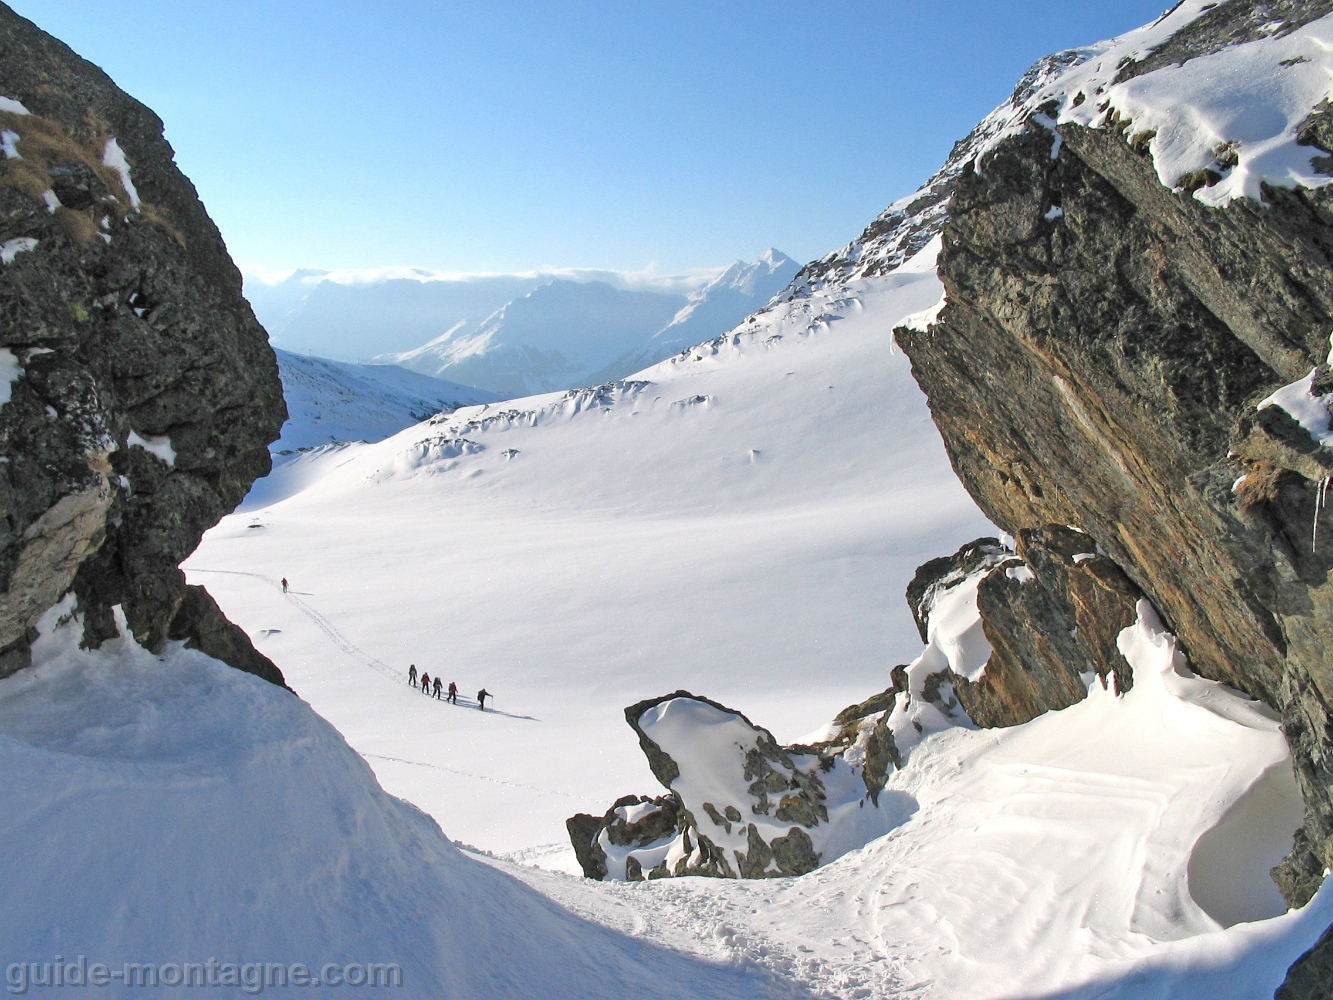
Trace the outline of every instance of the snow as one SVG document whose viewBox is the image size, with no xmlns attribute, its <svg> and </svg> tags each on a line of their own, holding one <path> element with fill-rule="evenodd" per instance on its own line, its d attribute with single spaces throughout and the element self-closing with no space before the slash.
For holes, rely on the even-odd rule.
<svg viewBox="0 0 1333 1000">
<path fill-rule="evenodd" d="M 121 637 L 94 651 L 81 649 L 82 623 L 72 596 L 48 612 L 39 625 L 33 668 L 0 681 L 0 760 L 8 777 L 0 793 L 0 825 L 8 847 L 0 866 L 6 897 L 0 924 L 9 981 L 50 978 L 49 966 L 58 959 L 90 973 L 97 964 L 122 972 L 126 962 L 170 966 L 201 963 L 214 985 L 266 963 L 302 964 L 327 986 L 353 965 L 391 964 L 400 968 L 405 996 L 474 998 L 787 996 L 762 968 L 723 965 L 663 948 L 581 919 L 502 871 L 462 854 L 423 812 L 382 792 L 366 765 L 331 726 L 294 695 L 173 642 L 158 656 Z M 140 996 L 143 988 L 112 980 L 104 996 Z"/>
<path fill-rule="evenodd" d="M 1278 722 L 1266 708 L 1216 683 L 1195 677 L 1145 601 L 1137 622 L 1121 633 L 1120 644 L 1135 670 L 1135 687 L 1123 697 L 1094 684 L 1085 702 L 1011 729 L 977 731 L 955 726 L 928 736 L 912 749 L 904 769 L 891 773 L 887 791 L 912 797 L 918 809 L 889 835 L 799 879 L 732 882 L 686 879 L 633 884 L 594 884 L 528 868 L 509 869 L 578 912 L 687 950 L 755 959 L 813 995 L 847 997 L 915 995 L 963 1000 L 1009 997 L 1161 996 L 1181 1000 L 1239 1000 L 1271 995 L 1291 962 L 1333 922 L 1333 892 L 1326 886 L 1305 909 L 1288 913 L 1265 880 L 1268 866 L 1281 856 L 1301 815 Z M 1254 822 L 1257 836 L 1234 831 Z"/>
<path fill-rule="evenodd" d="M 0 152 L 2 152 L 6 159 L 22 159 L 21 155 L 18 151 L 17 146 L 20 136 L 16 133 L 8 129 L 0 131 Z"/>
<path fill-rule="evenodd" d="M 141 200 L 132 180 L 129 164 L 115 137 L 109 137 L 106 143 L 102 162 L 104 166 L 110 167 L 118 172 L 125 192 L 129 199 L 133 208 L 137 211 L 141 206 Z"/>
<path fill-rule="evenodd" d="M 796 263 L 772 248 L 750 265 L 738 261 L 686 296 L 660 288 L 619 287 L 608 281 L 553 280 L 518 296 L 482 318 L 460 318 L 427 343 L 408 351 L 381 355 L 378 359 L 430 375 L 456 379 L 513 397 L 616 380 L 662 360 L 682 349 L 725 332 L 783 289 L 799 269 Z"/>
<path fill-rule="evenodd" d="M 0 112 L 2 112 L 19 115 L 27 115 L 30 113 L 22 103 L 14 99 L 0 95 Z"/>
<path fill-rule="evenodd" d="M 19 253 L 31 251 L 38 245 L 38 239 L 30 237 L 16 237 L 5 241 L 0 247 L 0 264 L 11 264 Z"/>
<path fill-rule="evenodd" d="M 23 367 L 10 348 L 0 348 L 0 407 L 7 403 L 11 400 L 13 384 L 23 375 Z"/>
<path fill-rule="evenodd" d="M 210 533 L 187 565 L 311 705 L 172 644 L 157 658 L 124 641 L 80 651 L 77 624 L 45 620 L 35 668 L 0 682 L 0 747 L 10 776 L 0 808 L 9 857 L 3 940 L 12 954 L 265 955 L 399 960 L 426 996 L 915 996 L 945 1000 L 1138 996 L 1223 1000 L 1270 996 L 1290 965 L 1333 921 L 1333 888 L 1288 913 L 1267 877 L 1303 817 L 1284 738 L 1273 712 L 1222 685 L 1197 677 L 1146 601 L 1119 640 L 1136 682 L 1124 695 L 1090 677 L 1085 701 L 1005 731 L 974 728 L 944 682 L 927 702 L 926 680 L 946 669 L 978 680 L 990 654 L 975 606 L 980 575 L 1016 559 L 1010 550 L 930 594 L 926 650 L 899 595 L 919 562 L 993 531 L 961 489 L 891 331 L 904 322 L 925 330 L 944 302 L 934 271 L 942 200 L 908 214 L 909 198 L 886 211 L 896 224 L 831 256 L 826 268 L 730 331 L 618 383 L 462 408 L 371 443 L 333 443 L 299 455 Z M 577 877 L 562 820 L 657 786 L 623 719 L 621 706 L 683 686 L 738 708 L 786 743 L 889 684 L 892 663 L 911 663 L 886 720 L 904 759 L 881 794 L 897 811 L 877 832 L 848 820 L 820 869 L 796 879 L 593 882 Z M 934 185 L 1053 98 L 1056 126 L 1095 112 L 1133 114 L 1135 134 L 1156 123 L 1153 151 L 1164 184 L 1215 142 L 1239 140 L 1237 166 L 1195 196 L 1217 204 L 1271 182 L 1322 184 L 1293 148 L 1293 127 L 1323 65 L 1325 20 L 1109 87 L 1121 57 L 1145 52 L 1204 9 L 1189 0 L 1144 30 L 1041 64 L 1018 95 L 981 125 Z M 736 773 L 710 765 L 755 737 L 734 715 L 673 699 L 648 724 L 684 758 L 682 796 L 734 794 Z M 425 698 L 404 683 L 407 664 L 499 694 L 486 713 Z M 1224 121 L 1202 77 L 1256 112 Z M 840 783 L 850 767 L 828 774 L 831 806 L 867 811 Z M 665 840 L 640 857 L 673 861 L 684 845 Z M 478 849 L 460 854 L 431 821 Z M 1072 104 L 1089 80 L 1105 91 Z M 1280 65 L 1300 45 L 1309 62 Z M 627 852 L 607 847 L 613 874 Z"/>
<path fill-rule="evenodd" d="M 626 792 L 661 794 L 623 719 L 623 706 L 684 687 L 739 709 L 787 743 L 887 685 L 885 666 L 915 658 L 920 640 L 901 593 L 920 563 L 992 529 L 957 482 L 905 357 L 891 349 L 893 321 L 939 300 L 939 280 L 927 269 L 871 280 L 773 309 L 763 321 L 646 370 L 632 383 L 465 408 L 373 444 L 348 444 L 306 453 L 279 470 L 294 479 L 273 495 L 262 481 L 241 509 L 208 534 L 185 568 L 284 670 L 294 687 L 368 755 L 385 785 L 439 817 L 451 836 L 499 853 L 567 842 L 564 819 L 578 811 L 600 814 Z M 473 692 L 483 685 L 496 694 L 495 714 L 433 703 L 404 683 L 409 662 Z M 810 685 L 811 663 L 822 663 L 820 684 Z M 284 576 L 295 591 L 284 598 L 276 582 Z M 559 864 L 574 865 L 567 846 Z"/>
<path fill-rule="evenodd" d="M 277 358 L 289 417 L 271 451 L 281 453 L 339 442 L 378 441 L 435 414 L 462 406 L 499 401 L 499 395 L 431 377 L 390 365 L 358 365 L 277 350 Z"/>
<path fill-rule="evenodd" d="M 1329 397 L 1315 394 L 1314 385 L 1319 369 L 1312 369 L 1307 376 L 1282 387 L 1256 405 L 1259 410 L 1275 405 L 1285 411 L 1310 434 L 1311 438 L 1322 445 L 1329 446 L 1333 439 L 1333 432 L 1330 427 Z"/>
<path fill-rule="evenodd" d="M 926 702 L 926 679 L 946 668 L 979 679 L 990 654 L 974 604 L 979 575 L 1016 557 L 1002 549 L 973 576 L 946 582 L 931 595 L 926 650 L 899 595 L 920 561 L 992 531 L 962 492 L 890 330 L 941 300 L 932 247 L 896 273 L 831 282 L 771 306 L 730 333 L 614 385 L 460 409 L 376 443 L 335 446 L 301 456 L 302 482 L 276 503 L 254 499 L 211 532 L 186 567 L 372 766 L 384 787 L 423 808 L 454 836 L 494 854 L 486 863 L 518 877 L 590 921 L 699 958 L 761 968 L 813 996 L 1098 996 L 1124 982 L 1200 1000 L 1262 996 L 1333 919 L 1333 895 L 1325 890 L 1304 910 L 1286 915 L 1266 876 L 1300 822 L 1285 744 L 1271 712 L 1222 686 L 1194 677 L 1146 605 L 1121 642 L 1135 669 L 1135 687 L 1123 697 L 1094 680 L 1087 701 L 1006 731 L 974 729 L 945 684 Z M 577 879 L 562 820 L 577 811 L 599 814 L 625 792 L 661 794 L 621 715 L 621 706 L 683 686 L 738 708 L 787 743 L 888 684 L 888 664 L 911 662 L 887 721 L 905 761 L 880 796 L 895 812 L 823 846 L 831 862 L 805 877 L 757 882 L 687 879 L 628 884 Z M 693 754 L 684 797 L 733 794 L 736 774 L 706 766 L 744 737 L 727 714 L 693 719 L 677 734 L 665 709 L 653 734 Z M 425 699 L 402 682 L 409 661 L 470 691 L 482 685 L 499 693 L 492 712 Z M 646 868 L 684 846 L 669 839 L 635 852 Z M 868 810 L 837 784 L 841 772 L 828 776 L 831 805 Z M 613 877 L 630 851 L 605 844 Z"/>
<path fill-rule="evenodd" d="M 61 205 L 58 197 L 53 190 L 49 188 L 42 192 L 43 201 L 49 213 L 53 214 Z"/>
<path fill-rule="evenodd" d="M 176 455 L 169 436 L 165 435 L 141 435 L 131 429 L 127 437 L 127 447 L 139 447 L 149 452 L 165 464 L 171 467 L 175 467 Z"/>
<path fill-rule="evenodd" d="M 1069 123 L 1104 129 L 1117 120 L 1130 123 L 1127 136 L 1150 136 L 1149 147 L 1158 176 L 1164 186 L 1176 188 L 1186 176 L 1205 169 L 1214 171 L 1221 180 L 1193 191 L 1195 199 L 1218 208 L 1240 197 L 1262 201 L 1262 186 L 1319 188 L 1331 182 L 1333 178 L 1316 170 L 1311 160 L 1325 152 L 1297 142 L 1300 125 L 1329 94 L 1328 80 L 1333 70 L 1333 14 L 1288 32 L 1273 31 L 1264 37 L 1148 72 L 1118 83 L 1114 82 L 1126 61 L 1140 59 L 1216 4 L 1197 0 L 1185 0 L 1153 23 L 1115 38 L 1062 54 L 1067 67 L 1037 87 L 1020 103 L 1003 106 L 991 116 L 987 140 L 969 152 L 977 161 L 1005 137 L 1023 130 L 1028 122 L 1057 131 L 1051 157 L 1058 156 L 1061 139 L 1057 127 Z M 1057 109 L 1054 119 L 1036 110 L 1053 104 Z"/>
</svg>

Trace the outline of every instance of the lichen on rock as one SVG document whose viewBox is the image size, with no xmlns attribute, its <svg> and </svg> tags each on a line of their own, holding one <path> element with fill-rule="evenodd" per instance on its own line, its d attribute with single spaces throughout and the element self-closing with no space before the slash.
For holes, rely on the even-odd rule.
<svg viewBox="0 0 1333 1000">
<path fill-rule="evenodd" d="M 881 797 L 889 771 L 900 761 L 891 735 L 882 724 L 885 711 L 847 718 L 833 738 L 814 745 L 780 746 L 768 731 L 751 723 L 743 714 L 684 690 L 629 706 L 625 712 L 655 775 L 669 792 L 656 798 L 633 795 L 621 798 L 600 818 L 580 813 L 566 822 L 579 863 L 587 877 L 633 880 L 686 875 L 753 878 L 799 875 L 886 832 L 905 817 L 902 801 Z"/>
<path fill-rule="evenodd" d="M 8 391 L 0 416 L 0 674 L 23 668 L 34 622 L 69 590 L 76 592 L 90 646 L 117 634 L 112 608 L 120 606 L 137 641 L 156 650 L 169 638 L 183 640 L 279 684 L 282 676 L 201 592 L 188 591 L 178 564 L 269 468 L 268 448 L 286 416 L 275 357 L 241 292 L 241 277 L 189 181 L 177 169 L 157 115 L 118 89 L 103 72 L 7 8 L 0 7 L 0 231 L 0 351 L 4 352 Z"/>
</svg>

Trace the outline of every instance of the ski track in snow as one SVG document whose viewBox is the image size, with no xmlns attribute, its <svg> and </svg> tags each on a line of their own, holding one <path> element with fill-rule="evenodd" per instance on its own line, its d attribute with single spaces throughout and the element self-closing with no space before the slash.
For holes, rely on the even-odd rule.
<svg viewBox="0 0 1333 1000">
<path fill-rule="evenodd" d="M 246 571 L 214 569 L 191 566 L 191 572 L 211 573 L 250 577 L 261 580 L 280 593 L 282 597 L 294 606 L 332 642 L 345 653 L 368 667 L 403 683 L 408 681 L 406 673 L 398 671 L 367 653 L 348 639 L 325 617 L 289 589 L 283 592 L 280 581 L 264 574 Z"/>
<path fill-rule="evenodd" d="M 621 794 L 655 789 L 619 706 L 682 686 L 719 698 L 790 740 L 888 683 L 888 667 L 920 646 L 899 593 L 922 558 L 987 532 L 964 501 L 904 360 L 887 336 L 896 318 L 930 309 L 940 290 L 923 266 L 774 304 L 758 322 L 646 371 L 633 383 L 461 410 L 379 443 L 311 457 L 301 488 L 287 498 L 226 519 L 185 566 L 247 567 L 209 578 L 226 612 L 250 631 L 313 705 L 336 723 L 390 791 L 427 809 L 446 831 L 574 913 L 626 935 L 782 982 L 797 997 L 917 996 L 956 1000 L 1043 996 L 1092 1000 L 1125 981 L 1177 1000 L 1246 1000 L 1280 981 L 1280 972 L 1333 918 L 1329 893 L 1297 914 L 1260 900 L 1261 921 L 1224 928 L 1189 896 L 1194 845 L 1287 758 L 1275 721 L 1218 686 L 1191 677 L 1168 639 L 1145 625 L 1134 640 L 1145 671 L 1125 698 L 1097 689 L 1085 703 L 1008 731 L 927 731 L 887 787 L 917 802 L 912 818 L 889 834 L 800 879 L 594 883 L 575 876 L 569 849 L 555 848 L 575 798 L 599 813 Z M 471 712 L 430 712 L 384 661 L 425 663 L 430 673 L 481 675 L 540 726 Z M 1290 843 L 1289 798 L 1278 798 L 1275 837 L 1238 857 L 1224 849 L 1198 859 L 1264 873 Z M 319 581 L 321 610 L 273 601 L 276 576 Z M 872 648 L 847 644 L 893 614 L 902 638 Z M 774 640 L 788 629 L 810 643 L 790 650 Z"/>
<path fill-rule="evenodd" d="M 293 605 L 340 650 L 374 670 L 404 684 L 408 684 L 407 675 L 394 669 L 366 652 L 345 637 L 327 618 L 290 590 L 282 592 L 280 581 L 264 574 L 242 571 L 208 569 L 193 566 L 190 572 L 215 573 L 256 578 L 266 583 Z M 436 763 L 362 752 L 363 758 L 429 768 L 454 775 L 542 794 L 589 802 L 594 801 L 589 797 L 511 781 L 466 771 Z M 506 713 L 488 712 L 514 718 L 532 718 L 511 716 Z M 449 706 L 460 709 L 468 705 Z"/>
</svg>

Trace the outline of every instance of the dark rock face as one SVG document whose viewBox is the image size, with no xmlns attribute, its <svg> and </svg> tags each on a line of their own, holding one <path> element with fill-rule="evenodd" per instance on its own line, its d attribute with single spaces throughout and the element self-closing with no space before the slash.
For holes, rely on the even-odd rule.
<svg viewBox="0 0 1333 1000">
<path fill-rule="evenodd" d="M 1050 132 L 1037 128 L 1002 142 L 976 170 L 965 169 L 955 184 L 939 267 L 950 303 L 928 333 L 898 331 L 959 476 L 990 519 L 1019 538 L 1054 525 L 1075 524 L 1132 579 L 1132 588 L 1104 564 L 1091 600 L 1123 607 L 1137 588 L 1154 603 L 1186 646 L 1195 670 L 1261 698 L 1282 712 L 1308 809 L 1302 838 L 1276 876 L 1289 902 L 1304 903 L 1333 859 L 1333 670 L 1324 651 L 1333 637 L 1333 540 L 1310 541 L 1318 479 L 1327 474 L 1312 442 L 1271 430 L 1272 418 L 1255 412 L 1255 403 L 1325 360 L 1333 327 L 1333 219 L 1328 191 L 1266 190 L 1267 206 L 1239 201 L 1220 211 L 1161 185 L 1150 161 L 1117 132 L 1061 125 L 1064 147 L 1052 160 Z M 1106 651 L 1098 670 L 1117 668 L 1103 637 L 1090 644 Z M 1257 477 L 1251 493 L 1232 491 L 1241 475 Z"/>
<path fill-rule="evenodd" d="M 1333 927 L 1330 927 L 1311 950 L 1302 955 L 1290 968 L 1287 978 L 1274 994 L 1274 1000 L 1333 1000 Z"/>
<path fill-rule="evenodd" d="M 198 588 L 187 589 L 178 564 L 269 468 L 268 448 L 286 417 L 274 355 L 241 292 L 241 278 L 188 179 L 177 170 L 159 119 L 68 48 L 0 4 L 0 126 L 4 139 L 0 186 L 0 368 L 8 375 L 0 418 L 0 674 L 24 666 L 35 620 L 71 588 L 77 593 L 90 646 L 116 633 L 111 607 L 120 605 L 137 640 L 154 650 L 169 638 L 184 639 L 234 665 L 281 684 L 281 676 Z"/>
<path fill-rule="evenodd" d="M 993 650 L 984 675 L 974 683 L 958 675 L 951 676 L 960 702 L 973 720 L 984 727 L 1019 725 L 1047 711 L 1065 708 L 1084 699 L 1087 689 L 1083 675 L 1094 671 L 1105 686 L 1112 677 L 1118 692 L 1132 687 L 1132 670 L 1115 643 L 1119 632 L 1136 620 L 1136 604 L 1142 593 L 1112 560 L 1096 552 L 1096 542 L 1082 532 L 1057 524 L 1019 531 L 1016 542 L 1018 561 L 1002 564 L 985 576 L 978 589 L 977 604 L 986 636 Z"/>
</svg>

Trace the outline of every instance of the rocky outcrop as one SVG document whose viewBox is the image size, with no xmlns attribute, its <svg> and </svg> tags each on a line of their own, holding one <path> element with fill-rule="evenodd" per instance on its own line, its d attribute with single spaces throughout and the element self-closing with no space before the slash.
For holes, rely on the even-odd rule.
<svg viewBox="0 0 1333 1000">
<path fill-rule="evenodd" d="M 1261 698 L 1282 711 L 1308 813 L 1297 848 L 1275 876 L 1290 902 L 1304 903 L 1333 859 L 1333 669 L 1325 652 L 1333 638 L 1332 532 L 1310 541 L 1325 458 L 1308 436 L 1255 406 L 1269 394 L 1325 362 L 1333 320 L 1333 206 L 1327 189 L 1264 189 L 1265 206 L 1241 199 L 1220 210 L 1162 184 L 1144 143 L 1128 141 L 1125 129 L 1062 125 L 1055 156 L 1048 125 L 1039 123 L 1004 140 L 955 180 L 939 265 L 949 304 L 929 331 L 897 331 L 960 477 L 990 520 L 1021 539 L 1063 523 L 1077 525 L 1133 583 L 1118 578 L 1110 564 L 1053 584 L 1078 616 L 1077 587 L 1091 587 L 1092 601 L 1121 608 L 1137 587 L 1153 601 L 1185 644 L 1195 670 Z M 1232 485 L 1252 475 L 1256 481 L 1248 491 Z M 1101 672 L 1117 665 L 1087 657 Z M 1040 659 L 1069 655 L 1053 648 Z"/>
<path fill-rule="evenodd" d="M 992 651 L 982 678 L 953 677 L 959 700 L 975 723 L 987 727 L 1019 725 L 1045 712 L 1069 707 L 1085 698 L 1091 674 L 1121 693 L 1132 687 L 1132 670 L 1117 646 L 1118 632 L 1134 623 L 1141 592 L 1113 561 L 1098 552 L 1092 537 L 1063 525 L 1048 525 L 1042 528 L 1022 529 L 1017 534 L 1015 559 L 992 570 L 978 585 L 977 608 Z"/>
<path fill-rule="evenodd" d="M 189 181 L 177 170 L 159 118 L 65 46 L 0 4 L 0 410 L 0 676 L 25 666 L 35 621 L 71 587 L 77 594 L 90 646 L 117 633 L 112 608 L 120 605 L 137 640 L 152 650 L 178 638 L 279 684 L 282 676 L 219 611 L 201 588 L 187 588 L 178 564 L 269 468 L 268 450 L 286 416 L 274 355 L 241 292 L 241 277 Z"/>
<path fill-rule="evenodd" d="M 1329 927 L 1315 945 L 1292 965 L 1284 982 L 1274 994 L 1274 1000 L 1333 1000 L 1333 927 Z"/>
<path fill-rule="evenodd" d="M 602 818 L 580 813 L 566 823 L 578 859 L 586 877 L 634 881 L 684 875 L 753 878 L 801 875 L 837 855 L 888 831 L 902 812 L 883 792 L 888 772 L 901 761 L 886 720 L 891 704 L 855 706 L 840 715 L 835 736 L 814 746 L 780 746 L 766 729 L 754 725 L 742 713 L 682 690 L 627 707 L 625 717 L 636 733 L 654 775 L 669 792 L 657 798 L 635 795 L 619 798 Z"/>
</svg>

